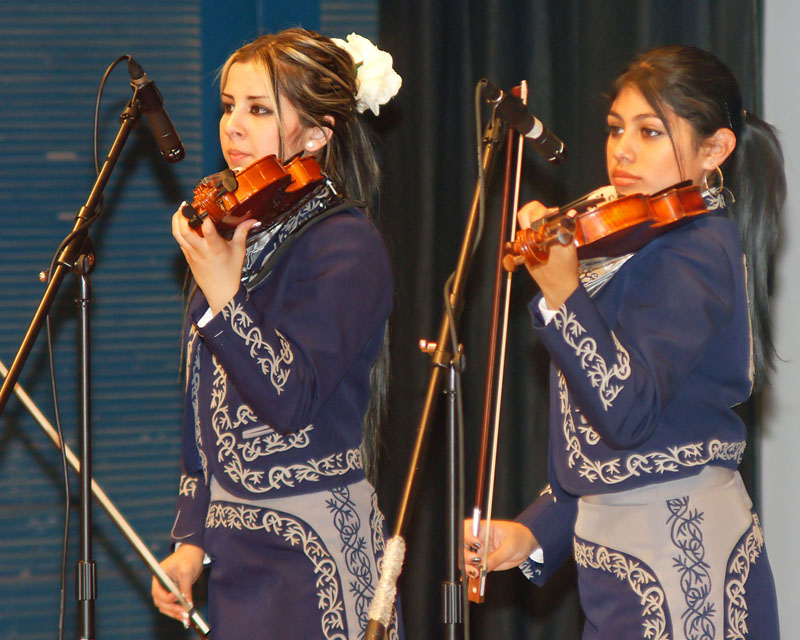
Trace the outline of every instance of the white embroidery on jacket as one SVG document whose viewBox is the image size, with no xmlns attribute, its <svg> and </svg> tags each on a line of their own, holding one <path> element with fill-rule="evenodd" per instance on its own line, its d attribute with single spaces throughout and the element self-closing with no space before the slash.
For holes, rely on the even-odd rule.
<svg viewBox="0 0 800 640">
<path fill-rule="evenodd" d="M 281 346 L 276 350 L 273 346 L 264 340 L 260 328 L 255 326 L 254 322 L 244 311 L 241 305 L 231 300 L 222 311 L 224 319 L 229 320 L 233 332 L 245 341 L 245 345 L 249 347 L 249 355 L 258 362 L 263 375 L 268 376 L 272 385 L 280 396 L 288 379 L 291 369 L 287 366 L 282 368 L 282 364 L 289 365 L 295 360 L 289 341 L 276 329 L 275 331 Z"/>
<path fill-rule="evenodd" d="M 237 445 L 245 462 L 251 462 L 259 458 L 296 448 L 306 448 L 311 442 L 309 434 L 314 429 L 313 425 L 309 425 L 300 431 L 282 436 L 270 428 L 263 434 L 253 436 L 247 441 Z"/>
<path fill-rule="evenodd" d="M 669 447 L 664 451 L 654 451 L 643 453 L 632 453 L 625 456 L 601 460 L 591 458 L 583 451 L 582 434 L 586 444 L 595 445 L 599 438 L 594 430 L 583 419 L 578 408 L 572 405 L 564 376 L 558 372 L 558 392 L 562 417 L 562 431 L 565 441 L 567 456 L 567 464 L 569 468 L 577 467 L 578 474 L 590 482 L 600 481 L 607 484 L 616 484 L 643 474 L 678 472 L 681 467 L 692 467 L 704 465 L 716 460 L 724 461 L 735 460 L 740 464 L 746 445 L 745 441 L 725 442 L 715 439 L 706 442 L 690 443 Z M 586 426 L 576 429 L 576 413 L 580 422 Z"/>
<path fill-rule="evenodd" d="M 255 415 L 247 405 L 240 405 L 236 412 L 236 420 L 232 422 L 226 401 L 228 376 L 212 354 L 214 368 L 210 408 L 212 428 L 217 437 L 216 444 L 218 448 L 217 461 L 224 464 L 224 471 L 231 479 L 253 493 L 264 493 L 286 487 L 293 487 L 302 482 L 317 482 L 323 477 L 341 476 L 353 470 L 362 468 L 360 449 L 354 449 L 332 454 L 320 460 L 310 460 L 285 466 L 274 465 L 265 470 L 252 469 L 243 464 L 274 453 L 305 447 L 310 444 L 309 434 L 314 425 L 309 425 L 300 431 L 284 436 L 263 425 L 255 429 L 267 428 L 272 433 L 263 441 L 260 435 L 254 438 L 254 442 L 239 443 L 240 427 L 255 419 Z M 258 431 L 248 429 L 249 435 Z"/>
<path fill-rule="evenodd" d="M 184 474 L 182 474 L 180 479 L 179 488 L 179 495 L 184 496 L 188 496 L 194 498 L 197 486 L 197 480 L 195 477 Z"/>
<path fill-rule="evenodd" d="M 190 329 L 190 337 L 187 348 L 187 358 L 191 357 L 191 366 L 187 371 L 187 378 L 190 389 L 192 406 L 194 419 L 195 443 L 201 462 L 205 481 L 208 485 L 209 477 L 207 459 L 203 449 L 203 443 L 199 412 L 199 398 L 201 355 L 200 342 L 198 341 L 199 335 L 193 325 Z"/>
<path fill-rule="evenodd" d="M 275 465 L 264 471 L 250 469 L 243 466 L 238 455 L 232 452 L 227 438 L 221 438 L 218 442 L 220 446 L 220 462 L 226 456 L 230 458 L 224 469 L 227 475 L 250 491 L 256 493 L 264 493 L 286 487 L 292 487 L 303 482 L 317 482 L 323 477 L 341 476 L 353 470 L 362 468 L 360 450 L 356 448 L 333 454 L 319 460 L 312 459 L 305 462 L 283 466 Z"/>
<path fill-rule="evenodd" d="M 561 331 L 562 337 L 580 359 L 581 368 L 585 371 L 593 388 L 598 388 L 601 402 L 606 411 L 612 406 L 613 402 L 625 386 L 611 383 L 615 380 L 626 380 L 630 375 L 630 357 L 627 351 L 618 340 L 612 331 L 611 335 L 615 345 L 617 362 L 610 369 L 604 358 L 597 353 L 597 342 L 589 336 L 581 337 L 587 331 L 576 319 L 575 314 L 567 311 L 566 306 L 562 305 L 553 320 L 555 327 Z"/>
</svg>

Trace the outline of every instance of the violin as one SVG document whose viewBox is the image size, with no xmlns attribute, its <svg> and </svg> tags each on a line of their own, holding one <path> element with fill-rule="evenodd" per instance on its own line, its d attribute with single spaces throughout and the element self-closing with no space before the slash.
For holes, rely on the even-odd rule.
<svg viewBox="0 0 800 640">
<path fill-rule="evenodd" d="M 203 178 L 196 186 L 192 203 L 183 206 L 182 213 L 188 220 L 189 226 L 199 233 L 204 219 L 210 217 L 220 234 L 229 238 L 239 223 L 250 218 L 257 218 L 262 224 L 269 225 L 300 202 L 315 188 L 324 181 L 325 177 L 314 157 L 297 155 L 283 164 L 272 153 L 240 170 L 225 170 Z"/>
<path fill-rule="evenodd" d="M 698 187 L 688 181 L 684 181 L 651 195 L 634 194 L 607 201 L 603 198 L 583 198 L 537 220 L 527 229 L 518 230 L 513 241 L 507 242 L 504 248 L 503 267 L 511 273 L 521 264 L 525 262 L 532 266 L 547 263 L 550 246 L 576 244 L 579 259 L 622 256 L 640 248 L 658 236 L 709 211 Z"/>
</svg>

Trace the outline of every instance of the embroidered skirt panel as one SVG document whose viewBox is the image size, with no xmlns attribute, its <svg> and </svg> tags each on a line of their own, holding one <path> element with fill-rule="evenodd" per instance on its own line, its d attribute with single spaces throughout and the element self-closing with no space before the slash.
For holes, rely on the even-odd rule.
<svg viewBox="0 0 800 640">
<path fill-rule="evenodd" d="M 209 620 L 215 640 L 291 638 L 338 640 L 363 639 L 368 621 L 368 609 L 377 586 L 384 545 L 384 521 L 371 485 L 364 481 L 330 490 L 288 498 L 243 502 L 223 490 L 212 480 L 211 501 L 206 522 L 205 548 L 212 558 L 209 580 Z M 388 634 L 389 640 L 400 640 L 403 636 L 396 612 Z"/>
<path fill-rule="evenodd" d="M 700 476 L 648 487 L 642 490 L 581 498 L 578 507 L 574 546 L 582 605 L 587 617 L 583 640 L 622 638 L 657 640 L 779 640 L 775 590 L 760 526 L 738 472 L 720 468 L 707 468 Z"/>
</svg>

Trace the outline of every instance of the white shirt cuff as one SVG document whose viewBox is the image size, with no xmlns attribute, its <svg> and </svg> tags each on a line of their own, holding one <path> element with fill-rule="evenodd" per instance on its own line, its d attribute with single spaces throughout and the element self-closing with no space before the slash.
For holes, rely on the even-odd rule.
<svg viewBox="0 0 800 640">
<path fill-rule="evenodd" d="M 197 328 L 202 328 L 210 322 L 214 316 L 211 309 L 209 307 L 197 323 Z"/>
<path fill-rule="evenodd" d="M 212 561 L 211 556 L 210 558 L 209 554 L 204 552 L 203 566 L 204 565 L 210 565 Z M 177 551 L 178 549 L 182 544 L 181 542 L 175 542 L 174 545 L 174 551 Z"/>
<path fill-rule="evenodd" d="M 555 311 L 548 308 L 545 301 L 544 296 L 539 300 L 538 307 L 539 312 L 542 317 L 544 325 L 548 325 L 557 314 L 557 310 Z"/>
</svg>

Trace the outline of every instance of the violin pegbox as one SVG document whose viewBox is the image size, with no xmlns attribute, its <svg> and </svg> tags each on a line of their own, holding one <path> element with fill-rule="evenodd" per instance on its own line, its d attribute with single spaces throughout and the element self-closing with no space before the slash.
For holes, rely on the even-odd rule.
<svg viewBox="0 0 800 640">
<path fill-rule="evenodd" d="M 182 213 L 189 221 L 189 225 L 199 233 L 204 219 L 210 217 L 219 233 L 225 237 L 230 238 L 238 224 L 247 219 L 256 218 L 261 224 L 270 224 L 302 202 L 325 178 L 314 157 L 295 157 L 284 165 L 273 155 L 269 155 L 242 169 L 227 169 L 201 179 L 194 190 L 194 198 L 191 205 L 183 205 Z"/>
</svg>

